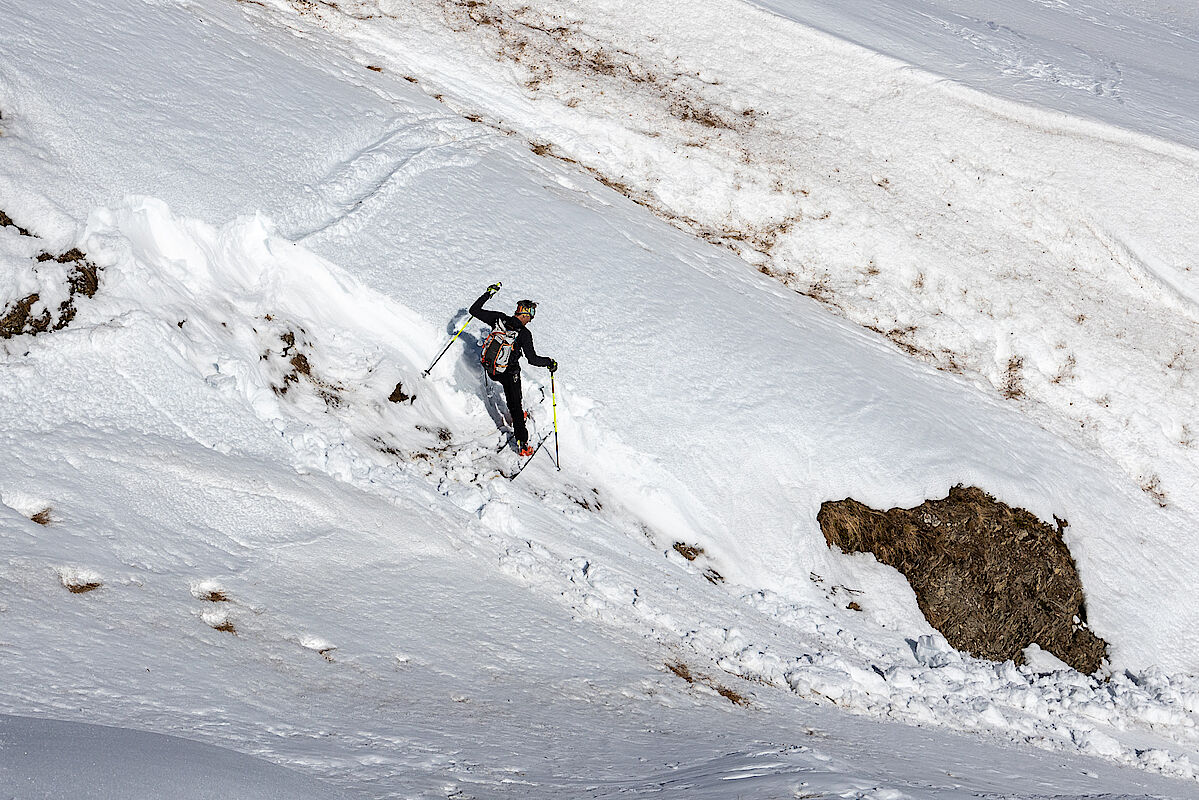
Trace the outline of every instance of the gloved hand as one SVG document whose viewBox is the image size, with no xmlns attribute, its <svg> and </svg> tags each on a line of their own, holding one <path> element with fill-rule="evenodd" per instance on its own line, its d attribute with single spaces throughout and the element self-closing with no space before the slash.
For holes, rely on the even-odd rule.
<svg viewBox="0 0 1199 800">
<path fill-rule="evenodd" d="M 554 360 L 551 359 L 551 363 L 548 367 L 549 373 L 555 373 L 558 368 L 558 363 Z"/>
<path fill-rule="evenodd" d="M 496 282 L 488 287 L 485 294 L 493 295 L 499 291 L 501 287 L 501 282 Z"/>
</svg>

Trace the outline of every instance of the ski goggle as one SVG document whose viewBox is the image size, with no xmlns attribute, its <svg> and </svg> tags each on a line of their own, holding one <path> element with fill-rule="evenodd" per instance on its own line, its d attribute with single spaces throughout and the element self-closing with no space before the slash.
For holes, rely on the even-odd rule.
<svg viewBox="0 0 1199 800">
<path fill-rule="evenodd" d="M 516 315 L 527 314 L 531 320 L 535 315 L 537 305 L 534 301 L 525 301 L 521 301 L 517 304 L 516 311 Z"/>
</svg>

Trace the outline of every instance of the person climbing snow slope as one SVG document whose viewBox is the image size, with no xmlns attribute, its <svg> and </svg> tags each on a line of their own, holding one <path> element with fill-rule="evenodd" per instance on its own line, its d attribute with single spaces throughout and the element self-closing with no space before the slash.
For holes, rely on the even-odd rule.
<svg viewBox="0 0 1199 800">
<path fill-rule="evenodd" d="M 471 315 L 494 328 L 484 343 L 481 362 L 488 377 L 502 384 L 512 423 L 516 447 L 522 456 L 532 456 L 535 450 L 529 441 L 524 412 L 519 360 L 522 354 L 531 365 L 547 368 L 552 374 L 557 368 L 557 362 L 550 358 L 538 355 L 535 351 L 531 334 L 527 327 L 535 315 L 536 303 L 529 300 L 519 300 L 513 316 L 485 309 L 484 305 L 500 289 L 500 283 L 490 285 L 468 310 Z"/>
</svg>

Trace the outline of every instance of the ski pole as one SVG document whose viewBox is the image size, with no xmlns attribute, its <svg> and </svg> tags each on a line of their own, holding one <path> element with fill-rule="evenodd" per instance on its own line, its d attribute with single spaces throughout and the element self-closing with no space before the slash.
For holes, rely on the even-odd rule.
<svg viewBox="0 0 1199 800">
<path fill-rule="evenodd" d="M 469 324 L 473 318 L 472 314 L 466 321 L 462 327 L 455 335 L 429 366 L 422 374 L 422 377 L 427 377 L 433 368 L 440 359 L 448 350 Z M 490 287 L 488 294 L 493 294 L 501 287 L 501 283 L 499 282 Z"/>
<path fill-rule="evenodd" d="M 557 470 L 561 470 L 560 463 L 559 442 L 556 409 L 556 395 L 554 373 L 551 372 L 551 391 L 553 414 L 553 421 L 555 441 L 555 463 Z"/>
<path fill-rule="evenodd" d="M 422 377 L 427 377 L 433 368 L 440 359 L 448 350 L 473 319 L 473 316 L 468 316 L 468 318 L 464 324 L 450 341 L 429 366 L 422 374 Z"/>
</svg>

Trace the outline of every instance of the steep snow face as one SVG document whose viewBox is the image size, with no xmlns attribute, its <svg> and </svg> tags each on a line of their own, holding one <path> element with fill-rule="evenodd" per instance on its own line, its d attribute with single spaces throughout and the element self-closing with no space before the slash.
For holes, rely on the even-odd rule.
<svg viewBox="0 0 1199 800">
<path fill-rule="evenodd" d="M 352 3 L 296 16 L 289 3 L 276 0 L 277 18 L 305 30 L 333 29 L 368 62 L 418 79 L 462 112 L 520 134 L 539 153 L 580 163 L 637 201 L 690 232 L 729 248 L 788 287 L 816 298 L 920 360 L 989 388 L 1056 432 L 1117 462 L 1150 502 L 1195 513 L 1199 508 L 1189 488 L 1199 482 L 1194 360 L 1199 356 L 1199 274 L 1191 268 L 1199 240 L 1191 220 L 1199 208 L 1195 150 L 993 99 L 730 0 L 697 6 L 680 16 L 676 4 L 512 3 Z M 1137 32 L 1171 41 L 1167 30 L 1143 24 Z M 1183 117 L 1198 107 L 1180 98 Z M 1067 33 L 1078 18 L 1062 14 Z"/>
<path fill-rule="evenodd" d="M 716 547 L 689 563 L 673 545 L 685 519 L 671 473 L 608 434 L 604 414 L 569 384 L 559 409 L 566 436 L 562 472 L 542 458 L 515 483 L 505 481 L 486 389 L 473 374 L 468 347 L 429 382 L 416 378 L 441 336 L 400 304 L 273 232 L 262 217 L 245 217 L 218 228 L 173 214 L 159 201 L 136 199 L 94 213 L 82 242 L 102 270 L 102 290 L 64 331 L 8 341 L 0 390 L 8 401 L 0 533 L 12 557 L 5 569 L 6 711 L 36 712 L 194 736 L 286 763 L 355 789 L 397 785 L 427 797 L 474 790 L 492 796 L 559 796 L 580 781 L 610 794 L 669 784 L 673 797 L 720 796 L 723 781 L 741 778 L 748 792 L 922 791 L 931 797 L 958 792 L 906 758 L 862 766 L 862 739 L 938 751 L 949 772 L 981 759 L 956 737 L 932 746 L 914 733 L 841 722 L 837 711 L 808 704 L 815 698 L 863 713 L 1001 737 L 1193 779 L 1195 686 L 1153 670 L 1103 683 L 1042 664 L 1038 669 L 976 661 L 955 653 L 918 618 L 906 587 L 872 563 L 861 563 L 853 586 L 837 582 L 838 560 L 788 594 L 722 584 L 716 571 L 757 568 L 751 552 L 743 566 Z M 1030 795 L 1046 783 L 1081 794 L 1145 781 L 1059 755 L 1045 762 L 1020 753 L 995 773 L 967 779 L 982 792 L 990 783 Z M 954 394 L 877 348 L 875 370 L 913 402 L 948 410 Z M 869 359 L 852 327 L 816 317 L 823 349 Z M 1027 426 L 992 409 L 990 424 L 1014 437 Z M 641 241 L 680 236 L 642 216 Z M 384 397 L 398 381 L 417 396 L 394 404 Z M 1157 781 L 1161 796 L 1181 796 L 1175 783 Z M 798 734 L 832 742 L 821 747 L 792 742 Z M 1083 781 L 1058 774 L 1062 757 Z M 898 596 L 853 588 L 882 584 Z M 613 733 L 597 747 L 595 730 Z"/>
<path fill-rule="evenodd" d="M 460 116 L 322 31 L 314 5 L 279 29 L 274 13 L 254 4 L 105 2 L 10 11 L 23 25 L 0 30 L 0 207 L 36 236 L 0 229 L 4 286 L 40 288 L 36 252 L 81 244 L 103 269 L 100 291 L 64 330 L 1 344 L 0 532 L 6 553 L 0 609 L 6 681 L 0 711 L 117 724 L 220 742 L 376 795 L 550 797 L 656 791 L 679 797 L 727 796 L 731 784 L 756 794 L 960 797 L 970 793 L 1188 796 L 1194 788 L 1125 766 L 1194 780 L 1199 690 L 1190 676 L 1198 655 L 1193 516 L 1174 504 L 1161 508 L 1107 460 L 1046 431 L 975 385 L 900 356 L 888 343 L 627 201 L 577 165 L 531 153 L 522 138 Z M 983 485 L 1010 503 L 1068 519 L 1096 630 L 1114 644 L 1111 683 L 1066 673 L 1035 653 L 1030 668 L 980 662 L 953 652 L 923 623 L 907 583 L 872 560 L 829 554 L 814 521 L 821 500 L 850 494 L 876 505 L 919 502 L 961 481 Z M 516 483 L 505 482 L 493 401 L 474 364 L 479 328 L 470 329 L 427 381 L 417 376 L 462 322 L 462 307 L 500 277 L 507 302 L 527 295 L 543 301 L 534 329 L 539 350 L 562 361 L 556 393 L 562 471 L 541 456 Z M 976 734 L 981 740 L 845 717 L 843 710 Z M 540 402 L 546 374 L 529 369 L 527 391 L 543 431 L 554 410 Z M 705 551 L 689 563 L 674 544 Z M 439 37 L 441 16 L 420 21 Z M 398 382 L 410 400 L 387 401 Z"/>
<path fill-rule="evenodd" d="M 1199 480 L 1194 413 L 1195 284 L 1188 260 L 1197 244 L 1189 210 L 1199 208 L 1199 187 L 1185 179 L 1194 151 L 983 97 L 736 3 L 704 5 L 683 19 L 664 5 L 619 6 L 602 15 L 567 4 L 508 8 L 504 3 L 344 7 L 292 16 L 281 2 L 278 16 L 250 8 L 251 20 L 282 20 L 325 43 L 331 28 L 368 65 L 415 79 L 463 113 L 530 142 L 541 180 L 514 178 L 510 192 L 468 180 L 462 198 L 432 210 L 407 201 L 444 191 L 446 172 L 410 171 L 411 156 L 370 145 L 336 174 L 332 187 L 355 200 L 340 218 L 324 203 L 296 203 L 279 223 L 322 253 L 346 253 L 351 267 L 381 286 L 404 265 L 391 255 L 404 220 L 453 217 L 458 274 L 474 272 L 473 285 L 416 268 L 406 280 L 417 307 L 450 310 L 495 274 L 480 267 L 494 248 L 518 257 L 563 309 L 601 309 L 602 324 L 562 328 L 550 313 L 536 323 L 566 347 L 570 384 L 608 407 L 610 423 L 690 486 L 681 522 L 727 558 L 730 578 L 785 592 L 800 592 L 809 572 L 830 569 L 808 522 L 821 501 L 851 495 L 877 506 L 912 504 L 972 480 L 1045 518 L 1067 518 L 1099 632 L 1139 628 L 1132 620 L 1157 617 L 1163 606 L 1143 593 L 1143 607 L 1121 585 L 1129 537 L 1145 541 L 1162 524 L 1190 544 L 1196 505 L 1187 487 Z M 951 410 L 912 401 L 912 391 L 893 389 L 887 366 L 837 353 L 796 309 L 796 290 L 834 307 L 916 358 L 987 389 L 986 412 L 977 395 Z M 585 224 L 596 195 L 569 161 L 578 161 L 631 197 L 690 232 L 733 249 L 765 276 L 690 244 L 679 260 Z M 1055 457 L 1057 445 L 1025 445 L 977 420 L 998 403 L 1014 408 L 1081 448 L 1121 465 L 1122 477 L 1069 479 L 1042 476 L 1028 461 Z M 1199 652 L 1165 614 L 1153 659 L 1188 669 Z M 537 183 L 587 206 L 546 203 L 528 216 L 506 206 L 511 193 L 537 198 Z M 1187 608 L 1188 578 L 1149 579 L 1160 568 L 1146 565 L 1132 580 L 1178 593 L 1170 611 Z M 694 273 L 740 270 L 744 289 L 712 288 Z M 443 135 L 422 136 L 420 160 L 434 159 Z M 1103 531 L 1123 530 L 1105 553 L 1093 548 Z M 1127 514 L 1097 513 L 1119 496 Z M 575 281 L 560 280 L 561 264 L 580 270 Z M 866 453 L 843 436 L 877 443 Z M 446 255 L 430 249 L 423 259 L 443 264 Z M 423 249 L 420 233 L 404 233 L 405 241 Z M 786 535 L 766 532 L 785 519 Z"/>
</svg>

